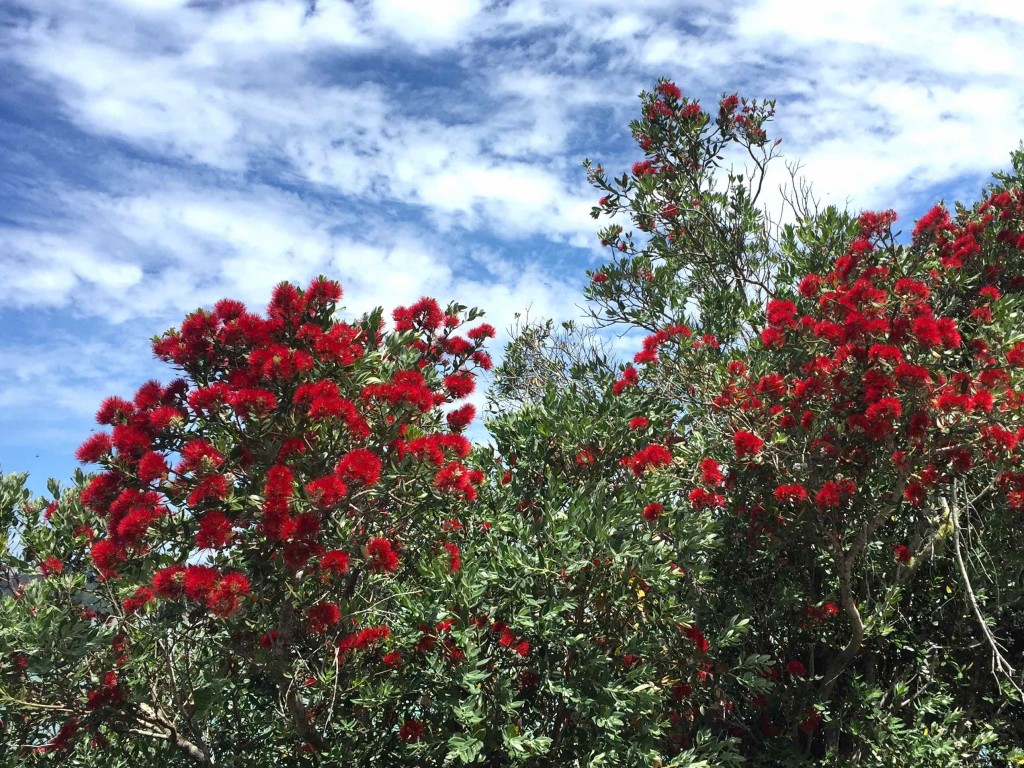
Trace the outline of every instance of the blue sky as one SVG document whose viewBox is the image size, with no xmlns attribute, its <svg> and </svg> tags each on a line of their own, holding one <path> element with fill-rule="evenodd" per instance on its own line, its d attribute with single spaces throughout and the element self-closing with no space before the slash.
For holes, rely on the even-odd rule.
<svg viewBox="0 0 1024 768">
<path fill-rule="evenodd" d="M 0 14 L 0 468 L 30 472 L 37 491 L 50 475 L 66 479 L 74 468 L 73 450 L 93 429 L 92 415 L 104 395 L 132 393 L 147 378 L 171 379 L 172 371 L 152 360 L 148 340 L 193 309 L 227 295 L 261 307 L 278 280 L 307 281 L 318 272 L 342 280 L 351 312 L 408 303 L 425 294 L 483 307 L 494 325 L 506 329 L 517 311 L 565 319 L 578 317 L 585 270 L 601 263 L 581 160 L 589 157 L 619 171 L 639 157 L 627 134 L 640 92 L 665 75 L 691 95 L 711 100 L 724 92 L 778 99 L 774 134 L 822 199 L 855 209 L 896 207 L 906 224 L 938 199 L 970 199 L 1024 136 L 1024 4 L 1004 0 L 861 0 L 857 2 L 619 0 L 250 0 L 191 2 L 184 0 L 3 0 Z"/>
</svg>

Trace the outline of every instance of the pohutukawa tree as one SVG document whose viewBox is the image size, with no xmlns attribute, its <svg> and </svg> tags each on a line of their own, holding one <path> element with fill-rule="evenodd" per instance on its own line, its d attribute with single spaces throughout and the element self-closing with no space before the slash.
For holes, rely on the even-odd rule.
<svg viewBox="0 0 1024 768">
<path fill-rule="evenodd" d="M 641 96 L 643 114 L 631 127 L 645 157 L 617 180 L 587 164 L 602 197 L 593 214 L 617 216 L 599 235 L 615 257 L 589 280 L 594 324 L 646 333 L 633 363 L 615 367 L 570 328 L 559 337 L 548 323 L 516 336 L 495 376 L 491 445 L 472 449 L 465 437 L 476 370 L 491 368 L 481 344 L 495 332 L 471 310 L 426 299 L 395 311 L 390 331 L 379 311 L 349 325 L 334 317 L 341 288 L 321 278 L 304 290 L 279 285 L 264 317 L 225 300 L 154 341 L 154 351 L 182 374 L 170 384 L 146 383 L 130 401 L 111 397 L 97 414 L 105 430 L 83 443 L 78 458 L 101 468 L 46 504 L 28 500 L 18 477 L 3 478 L 0 511 L 15 539 L 2 555 L 11 596 L 0 599 L 0 707 L 12 756 L 99 766 L 147 758 L 169 765 L 201 763 L 546 766 L 848 765 L 913 766 L 1000 764 L 1024 757 L 1022 565 L 1024 335 L 1017 329 L 1024 281 L 1024 152 L 973 207 L 934 208 L 902 239 L 892 211 L 849 215 L 795 194 L 789 224 L 773 223 L 757 206 L 777 145 L 765 132 L 775 106 L 726 95 L 709 113 L 667 81 Z M 724 157 L 744 158 L 744 172 L 720 169 Z"/>
<path fill-rule="evenodd" d="M 418 743 L 430 710 L 417 694 L 465 654 L 445 630 L 460 609 L 460 548 L 466 535 L 464 506 L 476 498 L 484 474 L 466 465 L 471 446 L 461 432 L 475 416 L 470 403 L 440 412 L 474 392 L 476 370 L 492 366 L 482 344 L 495 333 L 486 323 L 459 331 L 478 312 L 454 305 L 443 311 L 431 298 L 394 312 L 394 332 L 385 332 L 379 312 L 353 325 L 335 320 L 339 284 L 318 278 L 304 291 L 280 284 L 264 317 L 229 299 L 188 316 L 180 327 L 154 341 L 153 351 L 183 374 L 168 385 L 146 382 L 131 400 L 113 396 L 102 403 L 96 420 L 110 430 L 95 433 L 78 449 L 79 460 L 103 466 L 79 491 L 63 494 L 43 511 L 47 526 L 27 525 L 22 558 L 38 558 L 45 581 L 16 586 L 17 607 L 25 607 L 38 621 L 9 625 L 5 644 L 14 651 L 5 686 L 11 699 L 32 702 L 17 726 L 17 742 L 41 753 L 125 748 L 136 754 L 180 755 L 201 763 L 259 754 L 276 763 L 306 750 L 313 755 L 372 755 L 381 743 Z"/>
<path fill-rule="evenodd" d="M 747 758 L 772 763 L 809 756 L 864 764 L 961 764 L 980 755 L 997 764 L 1024 742 L 1024 649 L 1021 600 L 1024 482 L 1021 447 L 1024 346 L 1019 317 L 1024 289 L 1024 152 L 1013 155 L 1015 175 L 999 175 L 978 204 L 951 212 L 940 203 L 917 222 L 909 242 L 900 239 L 893 210 L 846 215 L 797 197 L 792 224 L 776 229 L 753 207 L 773 151 L 762 128 L 773 107 L 725 96 L 713 114 L 704 113 L 668 82 L 644 97 L 644 117 L 632 127 L 647 157 L 622 179 L 609 182 L 599 168 L 590 177 L 606 194 L 595 214 L 628 214 L 647 238 L 639 244 L 617 224 L 602 231 L 603 242 L 623 255 L 593 274 L 589 290 L 601 322 L 640 326 L 652 332 L 615 384 L 616 394 L 633 399 L 640 415 L 671 420 L 687 441 L 674 452 L 691 487 L 676 503 L 677 515 L 712 508 L 724 545 L 707 553 L 710 587 L 699 610 L 709 624 L 737 612 L 751 621 L 738 649 L 716 654 L 722 673 L 716 684 L 728 711 L 695 717 L 736 735 Z M 769 689 L 752 694 L 728 681 L 728 670 L 748 653 L 770 655 Z M 730 144 L 754 159 L 751 174 L 708 174 Z"/>
</svg>

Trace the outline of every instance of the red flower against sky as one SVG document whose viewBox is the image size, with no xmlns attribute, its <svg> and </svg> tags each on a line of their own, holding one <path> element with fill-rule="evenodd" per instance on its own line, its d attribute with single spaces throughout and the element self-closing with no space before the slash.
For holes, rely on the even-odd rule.
<svg viewBox="0 0 1024 768">
<path fill-rule="evenodd" d="M 639 375 L 636 369 L 631 365 L 626 365 L 619 378 L 613 385 L 613 394 L 617 396 L 621 394 L 626 389 L 637 385 L 639 381 Z"/>
<path fill-rule="evenodd" d="M 656 87 L 656 91 L 667 100 L 679 100 L 682 96 L 682 91 L 673 83 L 669 82 L 665 82 L 660 84 Z"/>
<path fill-rule="evenodd" d="M 82 463 L 96 463 L 110 454 L 113 447 L 111 436 L 107 433 L 101 432 L 93 435 L 82 444 L 77 450 L 75 454 L 77 460 Z"/>
<path fill-rule="evenodd" d="M 469 396 L 475 389 L 475 376 L 469 372 L 463 372 L 454 374 L 445 377 L 443 383 L 446 390 L 451 397 L 455 399 L 459 399 Z"/>
<path fill-rule="evenodd" d="M 446 418 L 449 428 L 455 432 L 461 432 L 475 419 L 476 410 L 474 405 L 468 403 L 448 413 Z"/>
</svg>

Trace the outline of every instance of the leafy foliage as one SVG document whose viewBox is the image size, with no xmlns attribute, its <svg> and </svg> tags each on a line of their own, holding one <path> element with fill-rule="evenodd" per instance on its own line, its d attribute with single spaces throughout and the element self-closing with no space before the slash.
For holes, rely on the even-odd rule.
<svg viewBox="0 0 1024 768">
<path fill-rule="evenodd" d="M 132 399 L 109 398 L 96 417 L 109 430 L 85 441 L 78 458 L 102 469 L 51 489 L 52 501 L 28 499 L 22 475 L 0 476 L 0 517 L 9 535 L 0 563 L 0 710 L 12 764 L 121 765 L 148 759 L 162 764 L 595 766 L 828 765 L 927 766 L 1004 765 L 1024 758 L 1022 565 L 1024 336 L 1018 330 L 1024 284 L 1024 151 L 971 207 L 934 208 L 902 239 L 892 211 L 851 214 L 794 195 L 788 224 L 773 223 L 757 202 L 777 145 L 765 133 L 774 105 L 726 95 L 711 113 L 663 81 L 642 97 L 642 117 L 631 126 L 645 157 L 619 179 L 588 163 L 590 180 L 604 195 L 593 214 L 614 217 L 600 234 L 613 259 L 590 275 L 593 327 L 525 322 L 507 350 L 491 392 L 490 444 L 472 448 L 462 433 L 473 418 L 474 371 L 490 368 L 486 323 L 458 332 L 480 312 L 427 299 L 393 313 L 390 329 L 379 310 L 349 325 L 334 316 L 341 287 L 321 277 L 305 290 L 281 284 L 263 317 L 227 299 L 154 341 L 154 351 L 181 374 L 171 384 L 145 383 Z M 632 363 L 617 366 L 594 334 L 609 326 L 648 334 Z"/>
</svg>

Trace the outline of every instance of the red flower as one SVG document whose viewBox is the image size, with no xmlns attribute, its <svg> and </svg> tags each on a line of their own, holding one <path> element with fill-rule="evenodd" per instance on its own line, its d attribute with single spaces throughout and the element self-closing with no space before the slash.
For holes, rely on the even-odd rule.
<svg viewBox="0 0 1024 768">
<path fill-rule="evenodd" d="M 98 423 L 104 425 L 113 425 L 117 423 L 122 423 L 135 413 L 135 408 L 133 404 L 119 397 L 109 397 L 104 400 L 96 414 L 95 418 Z"/>
<path fill-rule="evenodd" d="M 709 642 L 695 624 L 688 627 L 683 627 L 682 625 L 678 625 L 683 631 L 694 643 L 698 650 L 702 653 L 706 653 L 710 646 Z"/>
<path fill-rule="evenodd" d="M 635 476 L 639 477 L 651 470 L 670 465 L 672 461 L 672 456 L 669 450 L 664 446 L 655 444 L 646 447 L 638 451 L 631 457 L 625 460 Z"/>
<path fill-rule="evenodd" d="M 626 365 L 619 379 L 614 383 L 613 390 L 613 394 L 617 396 L 621 394 L 626 388 L 632 387 L 637 385 L 639 381 L 639 375 L 636 369 L 631 365 Z"/>
<path fill-rule="evenodd" d="M 1007 352 L 1006 357 L 1007 363 L 1010 367 L 1019 368 L 1024 368 L 1024 342 L 1018 342 Z"/>
<path fill-rule="evenodd" d="M 369 449 L 359 448 L 351 451 L 343 457 L 336 467 L 336 473 L 344 480 L 348 481 L 357 480 L 368 486 L 376 485 L 379 480 L 382 468 L 381 459 Z"/>
<path fill-rule="evenodd" d="M 798 726 L 801 732 L 808 734 L 812 734 L 819 728 L 823 718 L 822 714 L 812 707 L 808 711 L 808 715 Z"/>
<path fill-rule="evenodd" d="M 893 553 L 895 560 L 904 565 L 908 565 L 912 561 L 913 556 L 909 548 L 903 544 L 898 544 L 893 547 Z"/>
<path fill-rule="evenodd" d="M 809 274 L 802 279 L 798 286 L 799 293 L 805 298 L 814 298 L 820 293 L 821 285 L 821 278 L 814 274 Z"/>
<path fill-rule="evenodd" d="M 634 417 L 629 423 L 629 430 L 635 430 L 644 429 L 649 426 L 650 422 L 647 418 L 643 417 Z"/>
<path fill-rule="evenodd" d="M 399 307 L 392 312 L 395 323 L 395 330 L 401 332 L 418 328 L 432 332 L 437 330 L 444 321 L 444 315 L 436 301 L 428 297 L 424 297 L 408 308 Z"/>
<path fill-rule="evenodd" d="M 136 471 L 139 481 L 147 484 L 167 476 L 169 468 L 163 455 L 153 451 L 149 451 L 142 456 L 136 466 Z"/>
<path fill-rule="evenodd" d="M 916 483 L 908 483 L 904 489 L 904 498 L 911 504 L 916 507 L 921 505 L 926 500 L 927 492 L 923 485 L 915 482 Z"/>
<path fill-rule="evenodd" d="M 114 577 L 116 566 L 123 562 L 127 555 L 124 549 L 109 539 L 104 539 L 93 543 L 91 547 L 91 557 L 102 579 Z"/>
<path fill-rule="evenodd" d="M 193 472 L 200 474 L 207 474 L 214 471 L 224 463 L 224 456 L 211 444 L 207 441 L 202 439 L 196 439 L 189 442 L 182 448 L 181 453 L 182 460 L 176 469 L 177 474 Z"/>
<path fill-rule="evenodd" d="M 348 489 L 344 482 L 335 475 L 330 475 L 314 479 L 305 485 L 306 497 L 320 509 L 328 509 L 338 504 L 347 493 Z"/>
<path fill-rule="evenodd" d="M 136 612 L 154 599 L 154 592 L 149 588 L 144 586 L 138 588 L 132 596 L 124 600 L 122 604 L 125 612 L 129 614 Z"/>
<path fill-rule="evenodd" d="M 183 583 L 185 595 L 191 600 L 198 601 L 204 600 L 217 583 L 220 575 L 216 569 L 208 566 L 196 565 L 190 565 L 185 568 L 183 576 Z"/>
<path fill-rule="evenodd" d="M 785 338 L 777 328 L 766 328 L 761 334 L 761 343 L 770 349 L 780 349 L 785 346 Z"/>
<path fill-rule="evenodd" d="M 724 505 L 725 499 L 722 495 L 710 492 L 702 488 L 696 488 L 690 491 L 688 497 L 694 508 L 699 510 L 720 507 Z"/>
<path fill-rule="evenodd" d="M 839 483 L 834 480 L 825 481 L 815 496 L 815 504 L 820 508 L 833 508 L 838 507 L 841 503 L 841 487 Z"/>
<path fill-rule="evenodd" d="M 741 430 L 734 433 L 734 446 L 737 457 L 741 458 L 745 456 L 755 456 L 763 447 L 764 441 L 754 434 L 746 431 Z"/>
<path fill-rule="evenodd" d="M 339 607 L 334 602 L 321 602 L 314 605 L 307 610 L 306 615 L 307 629 L 310 634 L 321 634 L 326 631 L 329 627 L 339 622 L 341 617 L 341 612 Z"/>
<path fill-rule="evenodd" d="M 467 336 L 475 341 L 481 341 L 484 339 L 490 339 L 495 337 L 496 331 L 492 325 L 483 322 L 482 324 L 471 329 L 467 332 Z"/>
<path fill-rule="evenodd" d="M 104 458 L 109 456 L 113 447 L 111 436 L 107 433 L 101 432 L 93 435 L 82 444 L 76 451 L 75 456 L 78 461 L 84 464 L 91 463 L 97 463 Z"/>
<path fill-rule="evenodd" d="M 456 374 L 452 374 L 444 378 L 444 386 L 449 395 L 455 399 L 459 399 L 469 396 L 475 389 L 475 375 L 469 372 L 461 372 Z"/>
<path fill-rule="evenodd" d="M 225 617 L 237 611 L 240 606 L 242 596 L 250 594 L 251 588 L 248 578 L 240 573 L 228 573 L 220 581 L 209 593 L 206 599 L 207 608 L 215 615 Z"/>
<path fill-rule="evenodd" d="M 345 552 L 338 550 L 330 550 L 319 557 L 319 564 L 320 570 L 329 576 L 335 576 L 343 574 L 347 572 L 349 568 L 349 556 Z"/>
<path fill-rule="evenodd" d="M 719 462 L 711 458 L 706 458 L 701 460 L 699 466 L 701 473 L 701 482 L 707 485 L 716 486 L 724 480 L 724 476 L 721 470 Z"/>
<path fill-rule="evenodd" d="M 63 562 L 58 558 L 54 556 L 49 556 L 40 563 L 40 573 L 45 577 L 61 573 L 63 569 Z"/>
<path fill-rule="evenodd" d="M 467 403 L 461 407 L 448 413 L 446 418 L 449 428 L 455 432 L 460 432 L 466 428 L 474 419 L 476 412 L 475 407 L 471 404 Z"/>
<path fill-rule="evenodd" d="M 181 596 L 184 592 L 183 579 L 185 567 L 182 565 L 173 565 L 155 572 L 152 581 L 153 588 L 156 594 L 162 597 L 172 599 Z"/>
<path fill-rule="evenodd" d="M 788 484 L 786 485 L 780 485 L 775 489 L 774 496 L 778 501 L 785 503 L 796 503 L 805 501 L 808 496 L 806 489 L 801 484 Z"/>
<path fill-rule="evenodd" d="M 210 511 L 203 515 L 199 524 L 199 529 L 196 535 L 196 545 L 202 549 L 219 549 L 227 546 L 231 539 L 232 529 L 232 521 L 220 511 Z"/>
<path fill-rule="evenodd" d="M 414 719 L 406 721 L 400 726 L 398 734 L 398 739 L 403 742 L 410 743 L 418 742 L 422 737 L 425 729 L 423 725 L 420 721 Z"/>
<path fill-rule="evenodd" d="M 655 90 L 667 100 L 679 100 L 682 96 L 681 90 L 674 84 L 670 82 L 659 83 Z"/>
<path fill-rule="evenodd" d="M 804 664 L 798 660 L 790 660 L 785 666 L 786 672 L 795 677 L 802 677 L 807 673 Z"/>
<path fill-rule="evenodd" d="M 457 545 L 453 543 L 444 543 L 443 548 L 449 553 L 449 562 L 448 569 L 450 573 L 455 573 L 459 571 L 461 567 L 461 562 L 460 551 Z"/>
<path fill-rule="evenodd" d="M 658 503 L 649 503 L 644 509 L 642 514 L 645 520 L 652 522 L 656 521 L 660 515 L 664 513 L 664 508 L 662 504 Z"/>
<path fill-rule="evenodd" d="M 370 572 L 393 572 L 398 568 L 399 559 L 393 548 L 391 541 L 382 537 L 376 537 L 369 541 L 366 548 L 368 557 L 367 568 Z"/>
</svg>

